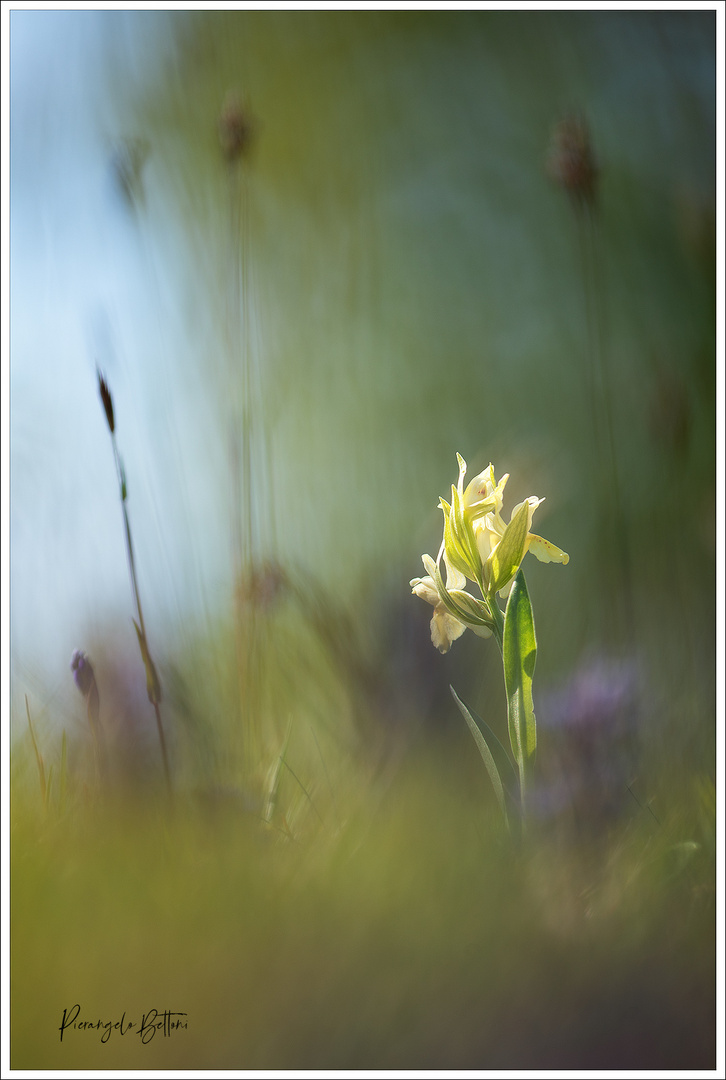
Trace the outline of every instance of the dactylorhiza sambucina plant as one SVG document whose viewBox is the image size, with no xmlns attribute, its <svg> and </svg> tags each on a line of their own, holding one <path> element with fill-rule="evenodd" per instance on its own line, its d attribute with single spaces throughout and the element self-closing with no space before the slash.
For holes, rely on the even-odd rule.
<svg viewBox="0 0 726 1080">
<path fill-rule="evenodd" d="M 427 554 L 421 556 L 428 576 L 411 580 L 412 592 L 434 606 L 430 635 L 433 643 L 443 654 L 469 628 L 480 637 L 495 637 L 502 655 L 510 742 L 517 769 L 497 737 L 480 717 L 476 719 L 451 687 L 455 701 L 472 732 L 491 779 L 506 822 L 509 808 L 518 807 L 524 819 L 527 792 L 530 786 L 537 742 L 532 687 L 537 645 L 531 605 L 521 564 L 530 550 L 540 561 L 567 564 L 569 555 L 544 538 L 531 532 L 533 514 L 543 500 L 532 496 L 515 506 L 506 524 L 502 516 L 503 496 L 509 473 L 497 481 L 491 464 L 464 487 L 467 464 L 458 453 L 459 474 L 457 486 L 452 485 L 451 504 L 440 498 L 439 506 L 444 513 L 444 534 L 436 562 Z M 466 590 L 467 581 L 477 585 L 481 599 Z M 501 609 L 498 597 L 506 598 L 506 609 Z M 446 573 L 445 584 L 440 568 L 443 559 Z"/>
</svg>

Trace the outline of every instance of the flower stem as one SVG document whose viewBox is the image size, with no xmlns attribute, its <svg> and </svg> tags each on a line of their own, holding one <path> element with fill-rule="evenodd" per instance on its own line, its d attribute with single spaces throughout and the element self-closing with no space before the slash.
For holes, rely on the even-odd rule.
<svg viewBox="0 0 726 1080">
<path fill-rule="evenodd" d="M 494 596 L 487 598 L 488 606 L 494 622 L 494 634 L 501 653 L 503 649 L 504 616 Z"/>
<path fill-rule="evenodd" d="M 485 586 L 481 573 L 477 580 L 478 585 L 488 609 L 493 623 L 493 633 L 501 653 L 503 653 L 503 644 L 504 616 L 496 600 L 496 594 Z"/>
<path fill-rule="evenodd" d="M 504 666 L 504 659 L 503 640 L 505 616 L 496 600 L 496 594 L 490 591 L 485 591 L 481 588 L 493 621 L 493 632 L 502 656 L 505 691 L 508 713 L 511 707 L 507 685 L 506 670 Z M 526 793 L 528 785 L 528 778 L 524 760 L 518 755 L 516 746 L 512 743 L 512 750 L 518 765 L 520 788 L 521 827 L 524 832 L 525 825 L 525 811 Z"/>
</svg>

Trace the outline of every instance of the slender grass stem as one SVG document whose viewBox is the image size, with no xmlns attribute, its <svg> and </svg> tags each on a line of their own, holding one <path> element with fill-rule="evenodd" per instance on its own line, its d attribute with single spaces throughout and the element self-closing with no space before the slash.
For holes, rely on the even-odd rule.
<svg viewBox="0 0 726 1080">
<path fill-rule="evenodd" d="M 249 623 L 250 608 L 243 613 L 241 594 L 252 564 L 252 485 L 249 401 L 249 355 L 247 275 L 246 190 L 242 163 L 236 156 L 228 160 L 231 282 L 228 296 L 229 360 L 228 382 L 231 405 L 232 475 L 232 500 L 235 596 L 234 617 L 239 722 L 242 730 L 242 751 L 245 768 L 252 766 L 252 719 L 250 684 L 252 628 Z"/>
<path fill-rule="evenodd" d="M 172 790 L 171 777 L 166 742 L 159 705 L 161 691 L 157 673 L 148 648 L 148 644 L 138 584 L 133 545 L 129 519 L 126 503 L 126 483 L 114 432 L 111 435 L 121 494 L 128 562 L 140 631 L 139 639 L 147 674 L 147 689 L 155 714 L 166 783 L 170 794 Z"/>
<path fill-rule="evenodd" d="M 149 649 L 138 584 L 130 524 L 126 503 L 127 495 L 126 479 L 115 436 L 115 422 L 112 398 L 106 383 L 99 370 L 98 375 L 100 393 L 105 412 L 110 433 L 119 487 L 123 515 L 127 557 L 138 622 L 134 621 L 140 650 L 146 673 L 147 693 L 155 713 L 167 790 L 171 799 L 173 791 L 165 736 L 159 707 L 162 695 L 160 681 Z"/>
<path fill-rule="evenodd" d="M 111 434 L 117 473 L 120 487 L 123 517 L 124 521 L 127 556 L 135 603 L 141 631 L 145 635 L 145 627 L 137 579 L 133 546 L 130 527 L 130 523 L 126 506 L 126 483 L 116 442 L 115 435 Z"/>
<path fill-rule="evenodd" d="M 27 695 L 25 695 L 25 702 L 27 719 L 32 743 L 34 749 L 38 771 L 42 799 L 45 807 L 47 804 L 47 789 L 44 762 L 38 747 L 31 719 Z"/>
<path fill-rule="evenodd" d="M 171 776 L 168 758 L 166 743 L 159 705 L 157 702 L 153 702 L 163 762 L 166 782 L 168 790 L 171 796 L 172 790 Z"/>
<path fill-rule="evenodd" d="M 323 770 L 330 793 L 334 812 L 339 827 L 341 823 L 341 820 L 338 808 L 336 796 L 330 778 L 318 739 L 313 726 L 310 724 L 310 730 L 316 746 Z"/>
<path fill-rule="evenodd" d="M 302 782 L 288 763 L 284 757 L 280 759 L 282 763 L 285 766 L 299 786 L 319 820 L 324 825 L 325 823 L 313 800 Z"/>
<path fill-rule="evenodd" d="M 614 611 L 617 628 L 626 638 L 632 638 L 633 614 L 631 562 L 615 438 L 612 381 L 605 338 L 604 288 L 596 218 L 593 207 L 588 204 L 578 208 L 576 215 L 587 331 L 588 377 L 596 457 L 595 467 L 601 489 L 606 497 L 603 505 L 604 523 L 598 528 L 609 550 L 615 554 L 618 589 L 612 589 L 614 604 L 620 600 L 622 611 Z"/>
</svg>

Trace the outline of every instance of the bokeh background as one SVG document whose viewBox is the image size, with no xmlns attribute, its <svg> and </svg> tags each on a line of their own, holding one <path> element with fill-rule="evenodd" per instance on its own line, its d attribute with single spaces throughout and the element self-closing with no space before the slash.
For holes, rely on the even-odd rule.
<svg viewBox="0 0 726 1080">
<path fill-rule="evenodd" d="M 13 762 L 12 1064 L 17 1068 L 709 1068 L 714 1061 L 715 191 L 715 12 L 14 11 L 10 18 L 11 713 Z M 471 468 L 509 472 L 508 508 L 531 493 L 544 497 L 536 528 L 570 554 L 570 565 L 526 567 L 539 638 L 535 701 L 541 734 L 535 836 L 525 853 L 507 846 L 476 749 L 449 694 L 449 683 L 505 738 L 505 704 L 496 646 L 467 634 L 443 657 L 429 643 L 430 611 L 408 588 L 442 538 L 438 499 L 456 479 L 458 450 Z M 137 645 L 114 460 L 95 379 L 98 366 L 111 385 L 147 630 L 161 678 L 177 796 L 173 820 L 165 809 L 155 728 Z M 76 1002 L 106 1018 L 153 1007 L 189 1010 L 189 1031 L 152 1042 L 56 1036 L 62 1012 Z M 94 780 L 85 705 L 68 668 L 75 647 L 92 657 L 113 764 L 101 793 Z M 46 775 L 43 797 L 28 716 Z"/>
</svg>

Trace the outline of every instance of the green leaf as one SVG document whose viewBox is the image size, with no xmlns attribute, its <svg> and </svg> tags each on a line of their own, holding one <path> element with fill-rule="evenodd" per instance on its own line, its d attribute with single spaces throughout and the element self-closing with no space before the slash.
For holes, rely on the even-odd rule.
<svg viewBox="0 0 726 1080">
<path fill-rule="evenodd" d="M 497 592 L 508 584 L 524 557 L 526 539 L 529 531 L 530 517 L 530 505 L 525 501 L 505 529 L 502 538 L 490 556 L 489 560 L 491 569 L 490 578 L 492 592 Z"/>
<path fill-rule="evenodd" d="M 516 794 L 518 783 L 512 764 L 503 746 L 489 726 L 479 716 L 475 718 L 458 696 L 452 686 L 450 686 L 451 693 L 471 732 L 493 785 L 497 799 L 507 827 L 510 827 L 507 811 L 507 801 L 516 806 Z M 487 733 L 485 738 L 482 728 Z"/>
<path fill-rule="evenodd" d="M 503 640 L 503 659 L 505 683 L 508 703 L 508 716 L 511 745 L 519 768 L 522 792 L 524 793 L 534 760 L 536 749 L 536 723 L 533 705 L 532 685 L 537 649 L 535 631 L 531 606 L 524 576 L 520 568 L 515 578 L 510 594 L 505 614 Z"/>
</svg>

